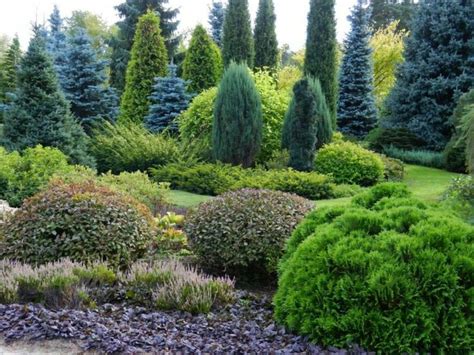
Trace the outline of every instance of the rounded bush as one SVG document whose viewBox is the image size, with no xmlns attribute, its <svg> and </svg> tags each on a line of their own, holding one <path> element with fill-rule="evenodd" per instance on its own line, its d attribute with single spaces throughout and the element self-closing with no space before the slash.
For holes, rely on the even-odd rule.
<svg viewBox="0 0 474 355">
<path fill-rule="evenodd" d="M 419 149 L 425 145 L 426 143 L 412 132 L 404 128 L 395 128 L 391 129 L 383 128 L 376 128 L 371 131 L 365 139 L 370 149 L 380 152 L 383 152 L 385 147 L 393 146 L 394 147 L 405 150 L 415 150 Z"/>
<path fill-rule="evenodd" d="M 275 191 L 243 189 L 238 191 L 226 193 L 212 200 L 200 205 L 198 209 L 187 218 L 184 230 L 190 239 L 192 249 L 199 258 L 204 266 L 215 271 L 225 272 L 235 275 L 253 274 L 267 275 L 275 272 L 277 263 L 283 252 L 283 247 L 287 238 L 291 235 L 292 230 L 311 208 L 311 203 L 303 198 L 289 194 Z"/>
<path fill-rule="evenodd" d="M 376 154 L 361 147 L 355 143 L 347 142 L 337 142 L 325 146 L 318 151 L 316 158 L 315 167 L 318 172 L 328 175 L 332 175 L 336 183 L 355 184 L 363 186 L 370 186 L 375 184 L 383 178 L 384 174 L 384 165 L 380 157 Z"/>
<path fill-rule="evenodd" d="M 472 290 L 474 278 L 474 228 L 457 218 L 420 203 L 410 197 L 396 197 L 394 191 L 401 192 L 400 188 L 391 189 L 385 188 L 385 196 L 379 191 L 368 209 L 356 204 L 348 208 L 325 208 L 311 213 L 295 230 L 288 242 L 285 254 L 279 266 L 279 287 L 274 299 L 276 320 L 288 328 L 323 346 L 347 347 L 355 343 L 368 350 L 383 353 L 428 353 L 432 352 L 463 353 L 474 347 L 472 332 L 474 321 L 470 307 L 474 301 Z"/>
<path fill-rule="evenodd" d="M 66 258 L 80 262 L 106 261 L 114 266 L 125 267 L 145 254 L 154 234 L 153 219 L 147 207 L 127 196 L 98 185 L 91 181 L 74 184 L 54 183 L 46 190 L 27 200 L 17 212 L 2 225 L 0 233 L 4 235 L 0 251 L 0 256 L 6 258 L 34 264 L 42 264 Z"/>
</svg>

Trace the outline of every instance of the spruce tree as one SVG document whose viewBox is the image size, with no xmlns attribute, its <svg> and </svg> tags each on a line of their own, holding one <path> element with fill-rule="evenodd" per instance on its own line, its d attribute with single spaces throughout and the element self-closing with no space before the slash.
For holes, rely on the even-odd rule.
<svg viewBox="0 0 474 355">
<path fill-rule="evenodd" d="M 460 96 L 474 86 L 473 36 L 474 30 L 474 6 L 468 2 L 462 2 L 458 0 L 441 0 L 437 1 L 425 1 L 419 4 L 419 9 L 413 22 L 410 34 L 405 45 L 405 62 L 399 67 L 396 84 L 386 101 L 386 108 L 389 116 L 382 121 L 383 126 L 390 128 L 399 127 L 406 128 L 421 138 L 426 142 L 426 148 L 439 151 L 445 147 L 453 132 L 453 127 L 450 119 Z"/>
<path fill-rule="evenodd" d="M 224 73 L 224 75 L 219 87 L 214 108 L 214 118 L 212 130 L 212 139 L 214 158 L 219 161 L 245 167 L 252 167 L 255 161 L 255 158 L 259 152 L 262 139 L 262 128 L 263 124 L 262 115 L 261 100 L 247 66 L 243 64 L 231 63 Z"/>
<path fill-rule="evenodd" d="M 61 87 L 63 86 L 65 79 L 63 71 L 67 64 L 66 54 L 67 46 L 67 40 L 66 35 L 64 31 L 64 26 L 63 21 L 58 8 L 55 4 L 52 12 L 48 21 L 50 25 L 50 30 L 46 33 L 47 37 L 47 43 L 46 47 L 48 52 L 53 59 L 54 64 L 58 77 Z"/>
<path fill-rule="evenodd" d="M 209 36 L 202 25 L 198 25 L 194 31 L 192 37 L 183 65 L 183 78 L 190 82 L 188 89 L 194 93 L 199 93 L 212 87 L 216 86 L 222 74 L 222 60 L 219 49 Z"/>
<path fill-rule="evenodd" d="M 337 50 L 336 31 L 335 8 L 335 0 L 311 0 L 310 9 L 308 16 L 308 21 L 306 45 L 306 51 L 304 65 L 304 75 L 319 79 L 324 94 L 333 119 L 333 129 L 336 125 L 337 97 Z"/>
<path fill-rule="evenodd" d="M 209 16 L 208 23 L 211 27 L 211 34 L 214 41 L 219 47 L 222 47 L 223 32 L 225 17 L 225 12 L 226 10 L 224 4 L 220 1 L 213 1 L 210 10 Z"/>
<path fill-rule="evenodd" d="M 178 133 L 178 124 L 176 120 L 181 113 L 186 110 L 192 97 L 186 90 L 186 82 L 182 79 L 176 76 L 176 65 L 168 65 L 168 77 L 157 77 L 150 98 L 151 103 L 149 115 L 145 119 L 145 125 L 152 133 L 159 133 L 166 130 L 173 134 Z"/>
<path fill-rule="evenodd" d="M 128 65 L 125 89 L 121 101 L 119 121 L 124 122 L 134 122 L 139 124 L 143 123 L 144 117 L 148 114 L 150 102 L 149 98 L 153 89 L 154 79 L 157 77 L 164 77 L 167 73 L 167 63 L 168 61 L 166 49 L 161 33 L 159 25 L 159 19 L 154 12 L 149 11 L 139 19 L 131 53 L 131 59 Z"/>
<path fill-rule="evenodd" d="M 21 57 L 21 51 L 18 36 L 15 36 L 12 41 L 5 54 L 1 62 L 1 66 L 0 99 L 0 103 L 7 104 L 10 100 L 7 93 L 12 93 L 15 91 L 17 82 L 17 72 L 19 65 Z"/>
<path fill-rule="evenodd" d="M 93 128 L 104 120 L 111 121 L 115 121 L 118 113 L 118 99 L 114 89 L 107 87 L 106 61 L 97 59 L 97 54 L 95 50 L 92 46 L 91 40 L 83 28 L 79 28 L 76 32 L 70 39 L 66 54 L 67 66 L 62 70 L 65 77 L 63 85 L 64 92 L 71 105 L 71 111 L 82 126 L 89 134 Z"/>
<path fill-rule="evenodd" d="M 369 43 L 371 34 L 368 24 L 368 18 L 367 13 L 360 4 L 355 6 L 350 17 L 351 25 L 351 30 L 344 43 L 345 52 L 340 70 L 339 93 L 338 116 L 338 126 L 341 132 L 350 136 L 359 138 L 363 138 L 377 125 L 377 114 L 374 95 L 373 94 L 373 73 L 372 52 Z"/>
<path fill-rule="evenodd" d="M 128 63 L 131 58 L 131 50 L 138 21 L 140 17 L 149 11 L 153 11 L 159 17 L 161 33 L 164 39 L 169 59 L 173 57 L 181 40 L 180 36 L 176 35 L 176 31 L 180 22 L 175 19 L 179 13 L 179 9 L 168 6 L 169 0 L 125 0 L 125 2 L 115 7 L 116 8 L 122 21 L 117 22 L 118 32 L 112 39 L 110 43 L 112 49 L 111 74 L 111 84 L 120 93 L 124 90 Z"/>
<path fill-rule="evenodd" d="M 278 45 L 275 27 L 276 16 L 275 15 L 273 0 L 260 0 L 256 20 L 254 32 L 255 53 L 254 68 L 262 68 L 266 67 L 271 68 L 276 68 L 278 61 Z"/>
<path fill-rule="evenodd" d="M 13 102 L 6 111 L 4 126 L 4 145 L 11 150 L 21 150 L 39 145 L 55 147 L 61 150 L 71 158 L 71 162 L 92 165 L 92 160 L 86 153 L 86 136 L 83 130 L 70 113 L 69 106 L 60 89 L 56 73 L 51 59 L 46 50 L 44 41 L 39 29 L 35 27 L 35 36 L 31 40 L 27 51 L 22 59 L 18 74 L 18 85 Z"/>
<path fill-rule="evenodd" d="M 223 57 L 224 65 L 227 66 L 233 61 L 237 63 L 245 62 L 249 67 L 253 67 L 254 51 L 254 47 L 252 35 L 250 16 L 248 6 L 248 0 L 229 0 L 225 17 L 223 39 Z"/>
</svg>

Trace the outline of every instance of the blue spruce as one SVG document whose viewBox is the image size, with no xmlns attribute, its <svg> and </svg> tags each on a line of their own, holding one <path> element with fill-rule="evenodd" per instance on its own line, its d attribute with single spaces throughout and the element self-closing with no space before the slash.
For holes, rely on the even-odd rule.
<svg viewBox="0 0 474 355">
<path fill-rule="evenodd" d="M 71 105 L 71 111 L 87 132 L 90 133 L 92 128 L 104 120 L 111 121 L 115 121 L 118 113 L 118 98 L 114 89 L 107 86 L 106 61 L 98 60 L 96 51 L 92 46 L 92 42 L 84 29 L 79 29 L 75 35 L 70 39 L 66 54 L 67 65 L 61 70 L 64 75 L 63 89 L 66 97 L 69 101 Z"/>
<path fill-rule="evenodd" d="M 145 125 L 151 132 L 158 133 L 167 130 L 171 133 L 177 133 L 178 129 L 176 118 L 187 108 L 192 97 L 186 90 L 187 82 L 176 76 L 177 66 L 172 64 L 168 68 L 168 77 L 156 77 L 153 89 L 150 99 L 152 103 L 149 114 L 145 119 Z"/>
<path fill-rule="evenodd" d="M 443 149 L 454 133 L 454 129 L 451 118 L 457 103 L 462 94 L 468 92 L 474 85 L 474 37 L 474 6 L 471 1 L 452 0 L 422 1 L 412 24 L 409 37 L 406 42 L 405 51 L 405 61 L 398 70 L 396 85 L 387 99 L 386 107 L 387 117 L 382 120 L 382 126 L 389 128 L 406 128 L 426 142 L 426 148 L 439 151 Z"/>
<path fill-rule="evenodd" d="M 371 33 L 368 24 L 368 14 L 359 3 L 353 10 L 349 18 L 352 27 L 350 32 L 344 43 L 345 54 L 341 65 L 339 81 L 338 122 L 339 130 L 345 134 L 359 138 L 365 137 L 369 131 L 373 129 L 377 123 L 377 114 L 373 92 L 373 66 L 369 42 Z"/>
<path fill-rule="evenodd" d="M 222 1 L 213 1 L 210 10 L 208 22 L 211 27 L 211 34 L 214 41 L 219 47 L 222 47 L 223 30 L 225 17 L 225 7 Z"/>
<path fill-rule="evenodd" d="M 63 19 L 61 17 L 58 7 L 55 5 L 48 21 L 50 25 L 50 30 L 46 33 L 44 28 L 40 28 L 40 35 L 46 35 L 47 42 L 46 44 L 46 48 L 48 52 L 53 59 L 54 64 L 61 87 L 63 86 L 64 80 L 64 75 L 63 70 L 67 65 L 66 53 L 67 45 L 67 40 L 66 35 L 64 31 Z"/>
</svg>

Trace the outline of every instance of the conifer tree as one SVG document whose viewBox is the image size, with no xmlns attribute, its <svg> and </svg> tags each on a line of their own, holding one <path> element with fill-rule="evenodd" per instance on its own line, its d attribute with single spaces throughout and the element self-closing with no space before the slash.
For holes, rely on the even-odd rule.
<svg viewBox="0 0 474 355">
<path fill-rule="evenodd" d="M 153 92 L 150 97 L 151 105 L 149 114 L 145 119 L 145 125 L 152 133 L 158 133 L 167 130 L 175 135 L 178 131 L 178 124 L 176 120 L 181 113 L 186 110 L 192 97 L 186 90 L 186 82 L 182 79 L 176 76 L 177 65 L 168 65 L 168 77 L 158 77 L 153 88 Z"/>
<path fill-rule="evenodd" d="M 90 39 L 84 29 L 80 28 L 76 32 L 70 39 L 66 55 L 67 65 L 62 71 L 64 75 L 63 89 L 66 97 L 69 101 L 71 105 L 71 110 L 73 114 L 88 134 L 96 124 L 104 120 L 115 121 L 118 113 L 118 99 L 114 89 L 107 87 L 106 64 L 105 60 L 98 60 L 96 51 L 93 47 Z"/>
<path fill-rule="evenodd" d="M 275 15 L 273 0 L 260 0 L 256 20 L 254 32 L 255 53 L 254 66 L 256 68 L 265 68 L 263 67 L 274 68 L 277 66 L 278 58 L 278 45 L 275 27 L 276 16 Z"/>
<path fill-rule="evenodd" d="M 190 81 L 188 90 L 194 93 L 199 93 L 212 87 L 216 86 L 222 74 L 222 60 L 219 49 L 209 36 L 202 25 L 198 25 L 194 31 L 192 37 L 183 65 L 183 79 Z"/>
<path fill-rule="evenodd" d="M 157 77 L 164 77 L 167 73 L 167 63 L 168 61 L 166 49 L 161 33 L 159 25 L 159 19 L 154 12 L 149 11 L 139 19 L 131 53 L 131 59 L 128 65 L 125 90 L 122 97 L 121 102 L 119 121 L 124 122 L 134 122 L 139 124 L 143 123 L 144 117 L 148 114 L 150 103 L 150 96 L 153 89 L 154 79 Z"/>
<path fill-rule="evenodd" d="M 337 97 L 337 50 L 336 31 L 335 8 L 335 0 L 311 0 L 310 7 L 310 11 L 308 15 L 308 21 L 306 45 L 306 51 L 304 65 L 304 69 L 305 75 L 311 77 L 319 79 L 324 94 L 326 98 L 328 107 L 331 113 L 333 121 L 333 129 L 336 125 Z"/>
<path fill-rule="evenodd" d="M 214 109 L 214 118 L 212 130 L 212 139 L 214 158 L 219 161 L 245 167 L 250 167 L 255 163 L 255 158 L 259 152 L 262 139 L 262 128 L 263 124 L 262 115 L 261 100 L 247 66 L 243 64 L 231 63 L 224 73 L 224 75 L 219 87 Z"/>
<path fill-rule="evenodd" d="M 64 30 L 63 20 L 60 14 L 58 7 L 55 4 L 52 12 L 48 21 L 50 25 L 50 30 L 46 33 L 47 37 L 47 43 L 46 47 L 48 52 L 53 59 L 54 65 L 58 76 L 59 82 L 62 88 L 65 79 L 63 71 L 67 64 L 66 54 L 67 46 L 67 39 Z"/>
<path fill-rule="evenodd" d="M 210 10 L 209 16 L 208 23 L 211 27 L 211 34 L 214 41 L 219 47 L 222 47 L 223 32 L 225 17 L 225 12 L 226 10 L 224 4 L 220 1 L 213 1 Z"/>
<path fill-rule="evenodd" d="M 248 0 L 229 0 L 225 17 L 223 39 L 223 57 L 224 65 L 227 66 L 233 61 L 237 63 L 245 62 L 249 67 L 253 67 L 254 51 L 254 47 L 252 35 L 250 16 L 248 6 Z"/>
<path fill-rule="evenodd" d="M 9 100 L 8 93 L 12 93 L 15 91 L 17 82 L 17 72 L 19 65 L 21 57 L 21 51 L 18 36 L 15 36 L 12 41 L 5 54 L 1 62 L 1 66 L 0 89 L 0 103 L 8 104 Z"/>
<path fill-rule="evenodd" d="M 397 29 L 402 30 L 408 30 L 414 12 L 416 7 L 414 0 L 370 0 L 370 18 L 371 26 L 377 31 L 388 26 L 392 21 L 397 21 Z"/>
<path fill-rule="evenodd" d="M 4 126 L 4 143 L 9 150 L 22 150 L 28 147 L 33 147 L 39 144 L 58 148 L 68 155 L 73 163 L 92 165 L 92 159 L 86 154 L 86 136 L 83 130 L 70 113 L 69 106 L 60 89 L 56 73 L 53 66 L 52 60 L 46 51 L 44 40 L 38 27 L 35 27 L 35 35 L 31 40 L 27 51 L 22 59 L 18 74 L 18 85 L 13 102 L 6 111 Z"/>
<path fill-rule="evenodd" d="M 344 43 L 345 53 L 340 70 L 339 93 L 338 116 L 338 126 L 341 132 L 350 136 L 359 138 L 363 138 L 377 125 L 377 114 L 374 95 L 373 94 L 373 73 L 372 52 L 369 45 L 370 37 L 370 32 L 367 13 L 360 4 L 355 6 L 350 17 L 351 25 L 351 30 Z"/>
<path fill-rule="evenodd" d="M 405 62 L 398 68 L 396 84 L 386 101 L 386 108 L 389 116 L 382 121 L 383 126 L 390 128 L 399 127 L 406 128 L 426 142 L 426 148 L 440 151 L 445 147 L 453 132 L 453 127 L 450 119 L 460 96 L 474 86 L 473 36 L 474 30 L 474 6 L 468 2 L 456 0 L 441 0 L 437 1 L 424 1 L 419 4 L 419 9 L 412 24 L 411 31 L 405 45 Z"/>
</svg>

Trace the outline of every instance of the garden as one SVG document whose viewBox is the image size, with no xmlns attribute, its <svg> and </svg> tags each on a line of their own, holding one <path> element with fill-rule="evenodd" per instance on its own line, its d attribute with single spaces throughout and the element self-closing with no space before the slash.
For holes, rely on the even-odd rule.
<svg viewBox="0 0 474 355">
<path fill-rule="evenodd" d="M 178 31 L 180 10 L 166 0 L 128 0 L 115 7 L 121 19 L 111 27 L 98 15 L 84 10 L 64 18 L 56 5 L 46 24 L 35 23 L 25 52 L 18 39 L 0 40 L 0 353 L 19 347 L 24 351 L 46 353 L 45 341 L 59 341 L 64 353 L 273 353 L 471 353 L 474 349 L 474 147 L 474 6 L 469 0 L 356 2 L 348 19 L 350 28 L 343 43 L 337 42 L 336 0 L 310 0 L 305 48 L 295 52 L 277 41 L 277 1 L 259 0 L 254 22 L 248 0 L 211 1 L 208 25 L 197 25 L 189 34 Z"/>
</svg>

